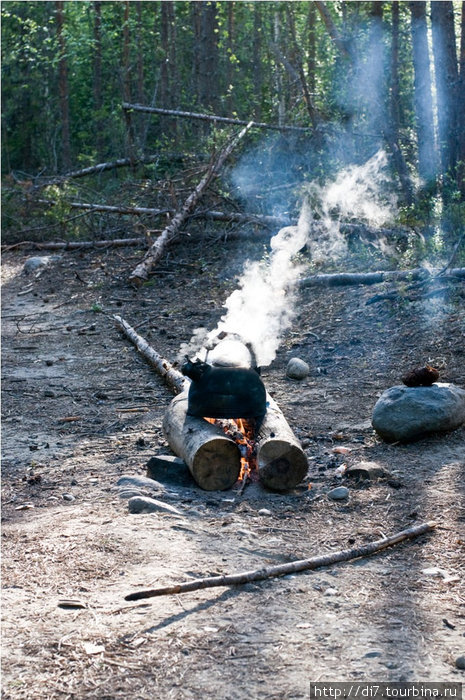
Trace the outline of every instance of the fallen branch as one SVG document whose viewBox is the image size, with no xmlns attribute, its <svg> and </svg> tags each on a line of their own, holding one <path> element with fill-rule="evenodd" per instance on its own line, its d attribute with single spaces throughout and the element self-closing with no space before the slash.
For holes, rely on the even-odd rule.
<svg viewBox="0 0 465 700">
<path fill-rule="evenodd" d="M 240 141 L 250 129 L 252 123 L 250 123 L 236 135 L 219 154 L 215 161 L 210 165 L 205 175 L 195 189 L 190 195 L 154 244 L 150 247 L 141 263 L 136 267 L 129 277 L 129 281 L 137 285 L 139 285 L 148 279 L 149 274 L 154 266 L 163 255 L 168 245 L 177 237 L 180 230 L 187 219 L 192 213 L 197 202 L 207 188 L 213 177 L 217 176 L 226 160 Z"/>
<path fill-rule="evenodd" d="M 147 247 L 149 241 L 149 237 L 132 238 L 107 240 L 85 241 L 52 241 L 46 242 L 24 241 L 9 245 L 2 245 L 0 250 L 5 251 L 20 248 L 34 248 L 40 250 L 75 250 L 101 248 L 132 246 L 136 246 Z"/>
<path fill-rule="evenodd" d="M 62 204 L 64 204 L 72 209 L 78 209 L 90 211 L 121 214 L 124 215 L 149 215 L 156 216 L 170 213 L 170 209 L 156 209 L 144 207 L 129 207 L 98 204 L 79 202 L 64 202 L 63 200 Z M 58 203 L 56 201 L 45 199 L 40 199 L 36 201 L 41 204 L 45 204 L 50 206 L 54 206 Z"/>
<path fill-rule="evenodd" d="M 98 164 L 77 170 L 71 171 L 58 176 L 46 179 L 41 185 L 46 186 L 53 184 L 59 184 L 68 179 L 75 179 L 84 177 L 90 175 L 99 174 L 103 172 L 115 169 L 143 164 L 150 164 L 156 162 L 161 159 L 166 159 L 179 161 L 188 160 L 191 156 L 188 154 L 173 153 L 167 152 L 134 159 L 124 158 Z"/>
<path fill-rule="evenodd" d="M 425 268 L 416 268 L 411 270 L 391 271 L 381 271 L 365 273 L 341 273 L 316 275 L 299 280 L 299 287 L 332 286 L 367 285 L 376 284 L 391 280 L 406 280 L 410 281 L 421 280 L 427 280 L 434 277 L 439 271 L 435 269 L 428 270 Z M 465 268 L 452 268 L 446 273 L 441 275 L 441 279 L 456 278 L 465 278 Z"/>
<path fill-rule="evenodd" d="M 186 118 L 225 124 L 236 125 L 250 125 L 251 127 L 258 128 L 282 131 L 288 131 L 307 132 L 313 130 L 309 127 L 286 126 L 272 125 L 266 123 L 251 121 L 247 121 L 234 118 L 222 117 L 217 115 L 213 115 L 176 110 L 166 109 L 146 106 L 139 104 L 133 104 L 124 102 L 122 106 L 124 111 L 134 111 L 157 114 L 164 116 Z"/>
<path fill-rule="evenodd" d="M 228 574 L 194 580 L 170 586 L 134 592 L 125 596 L 125 600 L 132 601 L 158 596 L 176 594 L 214 587 L 238 585 L 299 572 L 332 565 L 336 563 L 365 557 L 406 540 L 419 536 L 433 530 L 436 526 L 435 522 L 429 521 L 360 547 L 292 562 L 234 574 Z"/>
<path fill-rule="evenodd" d="M 183 375 L 171 365 L 171 363 L 160 355 L 148 344 L 146 340 L 136 333 L 136 332 L 121 316 L 115 315 L 113 317 L 117 325 L 120 329 L 131 341 L 142 355 L 163 379 L 169 388 L 175 393 L 179 393 L 183 390 L 185 383 L 185 379 Z"/>
</svg>

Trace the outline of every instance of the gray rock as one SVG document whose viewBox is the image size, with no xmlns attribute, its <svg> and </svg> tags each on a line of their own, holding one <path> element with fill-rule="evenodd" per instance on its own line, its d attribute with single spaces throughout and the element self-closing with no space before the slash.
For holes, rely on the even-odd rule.
<svg viewBox="0 0 465 700">
<path fill-rule="evenodd" d="M 119 498 L 124 499 L 128 499 L 132 497 L 139 496 L 143 496 L 142 492 L 140 490 L 129 488 L 123 488 L 118 491 Z"/>
<path fill-rule="evenodd" d="M 456 668 L 461 670 L 465 670 L 465 655 L 464 655 L 457 657 L 457 659 L 455 661 Z"/>
<path fill-rule="evenodd" d="M 52 262 L 60 259 L 61 256 L 34 256 L 29 258 L 25 262 L 23 266 L 23 271 L 25 274 L 29 274 L 47 266 Z"/>
<path fill-rule="evenodd" d="M 364 479 L 374 479 L 386 477 L 390 475 L 388 471 L 375 462 L 363 461 L 350 466 L 345 472 L 346 476 Z"/>
<path fill-rule="evenodd" d="M 347 487 L 341 486 L 333 489 L 328 492 L 327 496 L 332 500 L 341 500 L 346 499 L 349 495 L 349 490 Z"/>
<path fill-rule="evenodd" d="M 192 476 L 189 471 L 188 467 L 182 459 L 169 455 L 156 455 L 149 460 L 146 465 L 147 469 L 147 477 L 153 480 L 156 480 L 164 484 L 192 488 L 196 486 Z"/>
<path fill-rule="evenodd" d="M 372 416 L 372 424 L 377 433 L 388 442 L 400 441 L 405 442 L 433 432 L 444 432 L 457 428 L 465 422 L 465 390 L 449 383 L 436 383 L 428 387 L 407 387 L 403 385 L 394 386 L 384 392 L 375 405 Z"/>
<path fill-rule="evenodd" d="M 147 477 L 135 475 L 124 475 L 118 479 L 117 484 L 118 487 L 133 488 L 139 489 L 142 488 L 146 488 L 161 493 L 165 491 L 164 486 L 160 483 L 154 480 Z"/>
<path fill-rule="evenodd" d="M 293 358 L 289 360 L 286 371 L 286 376 L 293 379 L 301 380 L 307 377 L 310 370 L 309 366 L 306 362 L 299 358 Z"/>
<path fill-rule="evenodd" d="M 179 515 L 183 515 L 180 511 L 174 507 L 161 501 L 147 497 L 139 496 L 129 498 L 128 504 L 129 512 L 133 514 L 155 512 L 165 512 Z"/>
</svg>

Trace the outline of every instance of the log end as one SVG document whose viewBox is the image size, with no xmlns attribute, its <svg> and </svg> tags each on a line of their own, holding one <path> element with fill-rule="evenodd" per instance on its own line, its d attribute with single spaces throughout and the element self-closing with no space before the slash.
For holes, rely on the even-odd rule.
<svg viewBox="0 0 465 700">
<path fill-rule="evenodd" d="M 215 439 L 211 439 L 200 447 L 197 451 L 190 467 L 192 475 L 197 484 L 203 489 L 209 491 L 220 491 L 232 488 L 238 479 L 240 471 L 240 452 L 238 446 L 228 438 L 219 437 Z"/>
<path fill-rule="evenodd" d="M 258 461 L 260 480 L 265 487 L 275 491 L 285 491 L 294 488 L 306 476 L 308 469 L 308 463 L 306 455 L 301 448 L 286 441 L 272 439 L 261 445 L 258 457 Z"/>
</svg>

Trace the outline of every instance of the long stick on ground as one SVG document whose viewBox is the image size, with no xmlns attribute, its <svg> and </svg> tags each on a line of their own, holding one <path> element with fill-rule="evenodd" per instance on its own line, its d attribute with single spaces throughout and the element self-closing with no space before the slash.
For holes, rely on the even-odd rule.
<svg viewBox="0 0 465 700">
<path fill-rule="evenodd" d="M 139 285 L 147 279 L 152 269 L 164 253 L 166 248 L 178 235 L 180 229 L 192 212 L 198 200 L 206 189 L 211 181 L 220 171 L 224 163 L 239 142 L 251 128 L 252 123 L 250 123 L 240 131 L 220 153 L 216 159 L 195 189 L 187 199 L 181 209 L 177 212 L 172 220 L 164 230 L 160 236 L 147 252 L 141 263 L 134 269 L 129 278 L 130 282 Z"/>
<path fill-rule="evenodd" d="M 135 330 L 120 316 L 114 315 L 113 317 L 117 325 L 136 347 L 142 355 L 151 365 L 163 379 L 169 388 L 176 394 L 181 392 L 185 385 L 185 377 L 177 370 L 172 366 L 170 362 L 157 353 L 147 342 L 144 338 L 137 334 Z"/>
<path fill-rule="evenodd" d="M 193 591 L 213 587 L 238 585 L 313 569 L 331 565 L 339 562 L 351 560 L 371 555 L 386 548 L 397 544 L 405 540 L 413 538 L 433 530 L 436 526 L 435 522 L 429 521 L 407 529 L 360 547 L 305 559 L 270 567 L 233 574 L 198 579 L 170 586 L 135 592 L 125 596 L 125 600 L 132 601 L 147 598 Z"/>
</svg>

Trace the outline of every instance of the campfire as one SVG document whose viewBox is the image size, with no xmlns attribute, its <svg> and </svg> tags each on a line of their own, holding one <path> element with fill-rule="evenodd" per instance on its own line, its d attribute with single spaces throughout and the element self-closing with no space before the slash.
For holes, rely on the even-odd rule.
<svg viewBox="0 0 465 700">
<path fill-rule="evenodd" d="M 228 437 L 235 441 L 239 448 L 240 452 L 240 470 L 237 483 L 241 492 L 248 482 L 257 482 L 259 477 L 255 439 L 255 427 L 252 421 L 244 419 L 232 419 L 227 421 L 218 419 L 209 418 L 205 418 L 205 420 L 220 427 Z"/>
<path fill-rule="evenodd" d="M 197 484 L 206 490 L 223 490 L 231 488 L 238 483 L 241 490 L 250 481 L 259 481 L 268 488 L 279 491 L 284 491 L 295 487 L 306 475 L 308 466 L 306 456 L 280 409 L 266 390 L 257 368 L 214 365 L 198 359 L 192 362 L 187 356 L 181 372 L 188 378 L 181 394 L 174 398 L 165 414 L 163 425 L 164 432 L 171 449 L 186 462 Z"/>
</svg>

